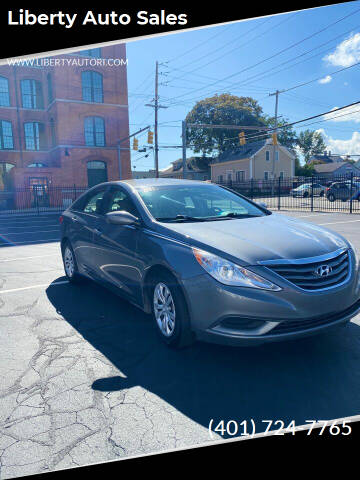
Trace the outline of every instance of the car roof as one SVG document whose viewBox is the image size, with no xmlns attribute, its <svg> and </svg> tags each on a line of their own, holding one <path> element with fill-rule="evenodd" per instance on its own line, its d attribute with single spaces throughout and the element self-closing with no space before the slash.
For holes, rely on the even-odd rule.
<svg viewBox="0 0 360 480">
<path fill-rule="evenodd" d="M 108 182 L 109 184 L 120 185 L 126 184 L 134 188 L 148 187 L 161 186 L 171 186 L 171 185 L 175 186 L 184 185 L 184 186 L 189 185 L 203 185 L 208 183 L 201 181 L 183 179 L 161 178 L 146 178 L 142 179 L 129 179 L 125 180 Z"/>
</svg>

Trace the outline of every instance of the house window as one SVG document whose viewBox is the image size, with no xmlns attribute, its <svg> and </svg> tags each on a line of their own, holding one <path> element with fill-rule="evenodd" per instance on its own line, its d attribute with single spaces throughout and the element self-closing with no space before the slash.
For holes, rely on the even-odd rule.
<svg viewBox="0 0 360 480">
<path fill-rule="evenodd" d="M 44 149 L 46 144 L 45 139 L 45 131 L 44 124 L 37 122 L 29 122 L 24 124 L 25 142 L 25 146 L 26 150 L 40 150 Z"/>
<path fill-rule="evenodd" d="M 22 107 L 28 109 L 43 109 L 43 103 L 42 86 L 40 82 L 36 80 L 30 79 L 21 80 L 21 82 Z"/>
<path fill-rule="evenodd" d="M 9 150 L 14 148 L 13 139 L 13 135 L 12 126 L 11 122 L 3 120 L 0 120 L 0 149 L 3 150 Z"/>
<path fill-rule="evenodd" d="M 237 171 L 236 174 L 236 182 L 241 182 L 245 180 L 245 171 Z"/>
<path fill-rule="evenodd" d="M 85 142 L 87 146 L 105 146 L 105 127 L 104 120 L 100 117 L 87 117 L 84 121 Z"/>
<path fill-rule="evenodd" d="M 84 57 L 101 58 L 101 48 L 95 48 L 93 49 L 88 49 L 75 53 L 78 55 Z"/>
<path fill-rule="evenodd" d="M 84 101 L 99 103 L 103 103 L 103 78 L 101 74 L 97 72 L 93 71 L 86 71 L 82 73 L 82 96 Z"/>
<path fill-rule="evenodd" d="M 270 152 L 268 151 L 266 151 L 266 161 L 270 161 Z"/>
<path fill-rule="evenodd" d="M 269 180 L 270 176 L 269 172 L 268 171 L 264 171 L 264 178 L 265 180 Z"/>
<path fill-rule="evenodd" d="M 282 180 L 285 176 L 285 172 L 284 171 L 280 171 L 279 176 Z"/>
<path fill-rule="evenodd" d="M 105 162 L 101 161 L 89 161 L 87 164 L 88 186 L 91 187 L 100 183 L 106 182 L 108 178 L 107 175 L 107 167 Z"/>
<path fill-rule="evenodd" d="M 8 79 L 4 77 L 0 77 L 0 106 L 10 106 L 9 88 L 9 84 Z"/>
<path fill-rule="evenodd" d="M 275 161 L 278 161 L 279 159 L 279 152 L 277 149 L 275 152 Z"/>
<path fill-rule="evenodd" d="M 227 170 L 226 173 L 226 177 L 228 182 L 231 182 L 232 180 L 232 170 Z"/>
<path fill-rule="evenodd" d="M 52 80 L 52 78 L 50 72 L 48 75 L 47 73 L 47 81 L 48 99 L 48 104 L 51 104 L 53 100 Z"/>
<path fill-rule="evenodd" d="M 219 175 L 218 178 L 218 182 L 221 183 L 223 182 L 223 175 Z"/>
</svg>

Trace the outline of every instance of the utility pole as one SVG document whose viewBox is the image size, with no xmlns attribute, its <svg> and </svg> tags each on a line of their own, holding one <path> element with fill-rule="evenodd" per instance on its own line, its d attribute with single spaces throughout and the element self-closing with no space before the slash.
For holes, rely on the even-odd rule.
<svg viewBox="0 0 360 480">
<path fill-rule="evenodd" d="M 182 159 L 183 175 L 184 180 L 186 177 L 186 164 L 187 160 L 186 155 L 186 120 L 185 120 L 183 121 L 182 122 Z"/>
<path fill-rule="evenodd" d="M 275 96 L 275 128 L 274 132 L 277 136 L 278 120 L 278 102 L 279 94 L 282 93 L 278 90 L 275 90 L 277 91 L 268 95 L 271 96 Z M 276 145 L 272 145 L 274 146 L 273 157 L 272 176 L 274 180 L 275 172 L 275 159 L 277 150 L 277 146 Z"/>
<path fill-rule="evenodd" d="M 159 177 L 158 154 L 159 149 L 158 144 L 158 110 L 161 108 L 168 108 L 159 104 L 158 85 L 158 81 L 159 73 L 158 71 L 159 63 L 160 62 L 156 61 L 155 76 L 155 87 L 154 104 L 144 104 L 147 106 L 154 108 L 155 119 L 154 122 L 154 137 L 155 143 L 154 141 L 155 163 L 155 177 L 157 178 Z"/>
<path fill-rule="evenodd" d="M 155 96 L 154 101 L 155 107 L 154 105 L 155 113 L 155 124 L 154 128 L 155 146 L 155 174 L 157 179 L 159 177 L 158 164 L 158 61 L 156 61 L 155 80 Z"/>
</svg>

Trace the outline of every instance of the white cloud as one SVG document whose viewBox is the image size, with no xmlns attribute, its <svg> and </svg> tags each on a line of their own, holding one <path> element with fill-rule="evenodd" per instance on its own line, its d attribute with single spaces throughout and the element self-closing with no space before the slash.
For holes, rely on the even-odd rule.
<svg viewBox="0 0 360 480">
<path fill-rule="evenodd" d="M 327 55 L 322 59 L 326 61 L 330 64 L 335 66 L 346 67 L 350 66 L 360 61 L 360 33 L 355 33 L 345 40 L 336 46 L 335 50 L 331 53 Z"/>
<path fill-rule="evenodd" d="M 331 82 L 332 81 L 332 77 L 329 75 L 326 76 L 318 81 L 318 83 L 322 84 L 326 84 Z"/>
<path fill-rule="evenodd" d="M 358 123 L 360 123 L 360 104 L 358 105 L 354 105 L 350 107 L 348 107 L 342 110 L 324 115 L 324 119 L 334 122 L 347 122 L 352 121 Z M 335 108 L 331 110 L 333 110 L 340 107 L 333 107 Z"/>
<path fill-rule="evenodd" d="M 360 132 L 354 131 L 350 139 L 344 140 L 335 139 L 330 136 L 326 134 L 324 129 L 316 130 L 323 135 L 325 142 L 327 146 L 327 150 L 329 150 L 333 153 L 342 155 L 349 154 L 349 155 L 360 154 Z"/>
</svg>

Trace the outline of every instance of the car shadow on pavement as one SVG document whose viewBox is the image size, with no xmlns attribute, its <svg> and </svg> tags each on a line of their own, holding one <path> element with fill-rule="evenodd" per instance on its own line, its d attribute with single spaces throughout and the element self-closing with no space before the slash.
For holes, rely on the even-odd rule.
<svg viewBox="0 0 360 480">
<path fill-rule="evenodd" d="M 91 387 L 101 392 L 119 391 L 139 386 L 153 393 L 191 419 L 207 428 L 212 418 L 215 424 L 221 420 L 255 421 L 257 432 L 266 429 L 266 424 L 262 420 L 283 420 L 286 426 L 293 419 L 298 426 L 309 420 L 332 419 L 359 414 L 360 387 L 358 367 L 360 356 L 360 328 L 356 323 L 351 323 L 333 332 L 296 341 L 270 344 L 251 348 L 238 348 L 213 345 L 198 342 L 191 347 L 178 351 L 170 349 L 161 342 L 150 317 L 109 291 L 91 282 L 87 281 L 80 285 L 65 284 L 60 287 L 50 285 L 47 290 L 48 299 L 68 323 L 80 333 L 82 337 L 111 362 L 123 374 L 115 377 L 97 379 Z"/>
</svg>

